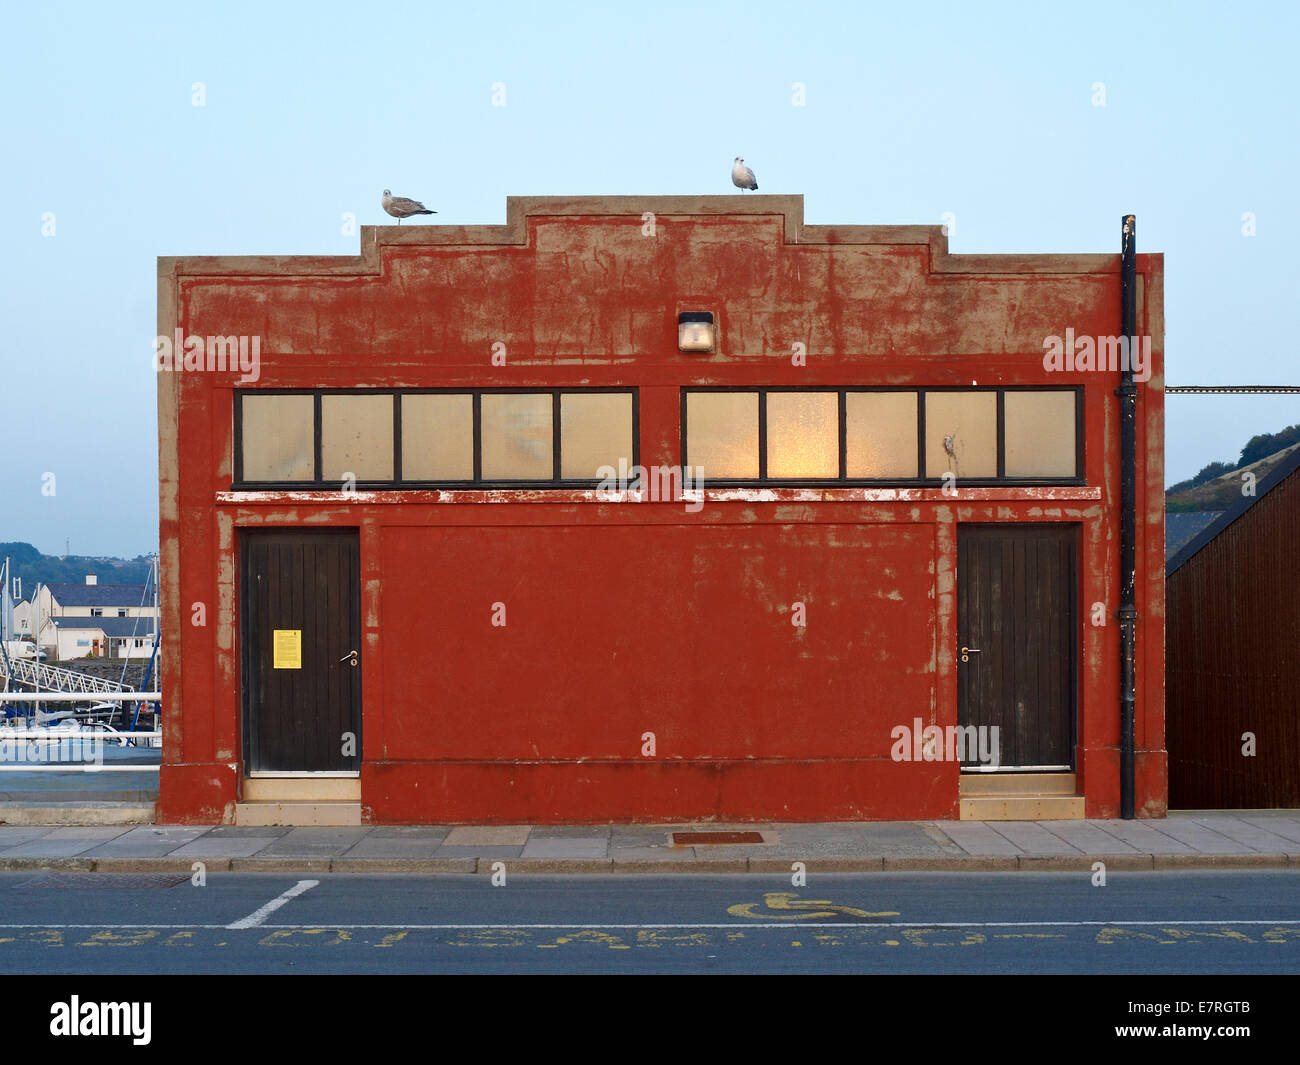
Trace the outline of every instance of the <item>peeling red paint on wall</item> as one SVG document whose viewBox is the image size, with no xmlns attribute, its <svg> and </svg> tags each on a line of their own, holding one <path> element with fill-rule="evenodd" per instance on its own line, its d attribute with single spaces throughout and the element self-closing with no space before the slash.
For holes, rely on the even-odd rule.
<svg viewBox="0 0 1300 1065">
<path fill-rule="evenodd" d="M 950 256 L 936 227 L 808 227 L 798 197 L 510 202 L 510 226 L 363 229 L 363 258 L 181 259 L 160 262 L 159 332 L 262 336 L 260 388 L 629 386 L 639 388 L 641 462 L 678 464 L 681 386 L 1084 385 L 1085 486 L 960 488 L 706 489 L 703 509 L 584 491 L 361 491 L 346 501 L 324 492 L 233 492 L 233 376 L 202 373 L 159 374 L 164 616 L 182 651 L 163 661 L 166 736 L 159 819 L 214 824 L 242 792 L 238 536 L 246 528 L 355 526 L 361 530 L 363 718 L 362 803 L 376 822 L 537 822 L 722 818 L 734 820 L 916 819 L 956 817 L 959 773 L 954 763 L 891 761 L 890 728 L 917 718 L 943 726 L 957 723 L 955 533 L 959 522 L 1069 522 L 1081 526 L 1077 777 L 1089 817 L 1118 814 L 1117 442 L 1116 373 L 1062 378 L 1042 369 L 1043 337 L 1065 331 L 1107 336 L 1119 330 L 1119 256 Z M 1142 817 L 1165 812 L 1163 669 L 1162 258 L 1141 255 L 1144 329 L 1153 336 L 1154 372 L 1139 397 L 1138 806 Z M 706 358 L 676 352 L 676 313 L 709 308 L 719 314 L 719 353 Z M 658 237 L 640 236 L 641 211 L 658 210 Z M 508 604 L 509 624 L 489 626 L 491 603 Z M 489 364 L 492 341 L 508 345 L 507 367 Z M 790 364 L 792 342 L 807 344 L 807 367 Z M 659 741 L 655 759 L 639 753 L 644 731 Z M 207 604 L 207 626 L 190 624 L 193 603 Z M 808 611 L 802 631 L 789 621 L 796 600 Z M 1109 622 L 1089 623 L 1099 601 Z"/>
</svg>

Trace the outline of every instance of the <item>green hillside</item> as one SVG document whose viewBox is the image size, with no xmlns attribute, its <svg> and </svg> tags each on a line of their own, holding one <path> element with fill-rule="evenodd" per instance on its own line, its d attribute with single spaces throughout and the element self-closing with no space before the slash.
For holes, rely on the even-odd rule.
<svg viewBox="0 0 1300 1065">
<path fill-rule="evenodd" d="M 1242 497 L 1243 474 L 1250 471 L 1258 482 L 1300 445 L 1300 425 L 1292 425 L 1276 433 L 1257 435 L 1247 442 L 1236 462 L 1212 462 L 1191 478 L 1171 486 L 1166 491 L 1166 509 L 1170 512 L 1204 512 L 1225 510 Z"/>
<path fill-rule="evenodd" d="M 88 556 L 49 556 L 43 554 L 30 544 L 22 542 L 0 543 L 0 564 L 6 556 L 10 559 L 10 575 L 20 578 L 23 596 L 29 599 L 36 583 L 84 583 L 87 574 L 96 574 L 99 584 L 144 584 L 151 567 L 150 556 L 142 555 L 130 560 Z"/>
</svg>

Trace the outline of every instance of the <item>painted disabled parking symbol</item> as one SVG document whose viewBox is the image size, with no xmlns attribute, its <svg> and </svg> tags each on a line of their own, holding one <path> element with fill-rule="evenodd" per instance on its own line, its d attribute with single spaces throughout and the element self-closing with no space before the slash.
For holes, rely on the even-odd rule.
<svg viewBox="0 0 1300 1065">
<path fill-rule="evenodd" d="M 799 899 L 796 894 L 788 892 L 769 892 L 764 894 L 763 903 L 744 903 L 731 906 L 727 912 L 733 916 L 761 919 L 785 920 L 796 919 L 826 919 L 842 916 L 865 918 L 878 918 L 900 915 L 894 911 L 871 912 L 834 903 L 829 900 L 815 900 Z M 759 909 L 760 905 L 766 909 Z"/>
</svg>

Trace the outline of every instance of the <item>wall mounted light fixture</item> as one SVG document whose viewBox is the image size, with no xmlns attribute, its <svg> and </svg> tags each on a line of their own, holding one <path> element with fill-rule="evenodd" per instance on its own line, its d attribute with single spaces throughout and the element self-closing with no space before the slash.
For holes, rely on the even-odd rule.
<svg viewBox="0 0 1300 1065">
<path fill-rule="evenodd" d="M 683 352 L 702 353 L 712 353 L 715 349 L 716 331 L 713 314 L 709 312 L 683 312 L 678 315 L 678 336 L 679 350 Z"/>
</svg>

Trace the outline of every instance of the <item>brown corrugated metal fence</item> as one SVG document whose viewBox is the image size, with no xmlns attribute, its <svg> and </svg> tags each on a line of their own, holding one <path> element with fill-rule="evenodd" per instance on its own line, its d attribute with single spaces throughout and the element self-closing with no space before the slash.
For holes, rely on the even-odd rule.
<svg viewBox="0 0 1300 1065">
<path fill-rule="evenodd" d="M 1300 807 L 1300 474 L 1298 470 L 1272 489 L 1167 578 L 1167 734 L 1171 809 Z M 1246 732 L 1255 736 L 1255 755 L 1243 754 Z"/>
</svg>

